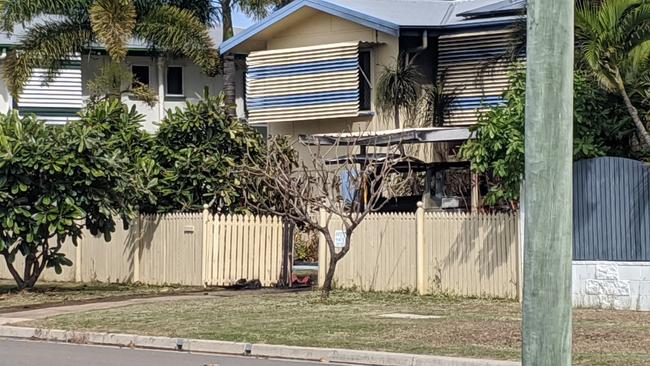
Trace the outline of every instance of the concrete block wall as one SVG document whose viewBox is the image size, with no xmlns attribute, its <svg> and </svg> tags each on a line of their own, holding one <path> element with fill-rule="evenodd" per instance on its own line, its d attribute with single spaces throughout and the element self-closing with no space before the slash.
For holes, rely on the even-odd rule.
<svg viewBox="0 0 650 366">
<path fill-rule="evenodd" d="M 625 310 L 650 311 L 650 262 L 616 262 L 594 261 L 573 261 L 573 302 L 575 307 L 603 308 Z"/>
</svg>

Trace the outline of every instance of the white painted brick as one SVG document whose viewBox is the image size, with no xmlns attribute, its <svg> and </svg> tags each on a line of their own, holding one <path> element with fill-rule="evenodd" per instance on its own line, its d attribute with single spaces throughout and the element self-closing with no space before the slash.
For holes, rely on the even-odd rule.
<svg viewBox="0 0 650 366">
<path fill-rule="evenodd" d="M 621 310 L 629 310 L 634 309 L 632 299 L 632 297 L 628 296 L 624 297 L 618 297 L 614 299 L 613 304 L 614 309 Z"/>
<path fill-rule="evenodd" d="M 587 295 L 598 295 L 603 293 L 604 292 L 602 284 L 602 281 L 597 280 L 593 279 L 588 279 L 590 280 L 585 281 L 584 293 Z"/>
<path fill-rule="evenodd" d="M 650 281 L 639 281 L 638 284 L 638 294 L 641 296 L 650 296 Z"/>
<path fill-rule="evenodd" d="M 618 266 L 615 264 L 601 264 L 596 266 L 596 279 L 601 280 L 615 280 L 619 279 L 619 275 Z"/>
<path fill-rule="evenodd" d="M 639 296 L 637 302 L 636 306 L 636 310 L 641 311 L 650 311 L 650 296 Z"/>
<path fill-rule="evenodd" d="M 640 274 L 639 276 L 641 281 L 650 281 L 650 265 L 646 264 L 640 267 Z"/>
<path fill-rule="evenodd" d="M 630 285 L 628 281 L 603 281 L 604 294 L 612 296 L 630 296 Z"/>
<path fill-rule="evenodd" d="M 630 296 L 634 297 L 639 296 L 640 292 L 640 285 L 643 283 L 640 281 L 627 281 L 629 282 Z"/>
<path fill-rule="evenodd" d="M 634 265 L 622 265 L 618 267 L 619 277 L 620 280 L 628 280 L 637 281 L 641 280 L 641 269 L 642 267 Z"/>
</svg>

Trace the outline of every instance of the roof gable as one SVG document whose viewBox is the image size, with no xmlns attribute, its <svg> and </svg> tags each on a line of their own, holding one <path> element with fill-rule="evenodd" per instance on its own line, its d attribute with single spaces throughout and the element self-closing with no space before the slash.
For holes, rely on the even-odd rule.
<svg viewBox="0 0 650 366">
<path fill-rule="evenodd" d="M 307 8 L 341 18 L 393 36 L 399 36 L 401 29 L 416 28 L 439 28 L 478 27 L 512 23 L 514 17 L 509 16 L 493 17 L 489 15 L 480 19 L 468 18 L 463 14 L 469 11 L 492 7 L 502 4 L 504 0 L 467 0 L 462 1 L 444 0 L 298 0 L 278 10 L 262 21 L 252 26 L 238 35 L 224 42 L 219 50 L 224 54 L 300 11 Z M 519 3 L 524 0 L 505 0 L 507 2 L 514 1 Z"/>
<path fill-rule="evenodd" d="M 328 1 L 312 0 L 299 0 L 290 4 L 275 12 L 261 22 L 254 25 L 242 32 L 238 35 L 222 43 L 220 49 L 222 54 L 226 53 L 238 45 L 248 40 L 258 33 L 280 22 L 293 14 L 299 10 L 307 7 L 360 24 L 379 31 L 395 36 L 399 36 L 399 25 L 386 20 L 371 16 L 362 13 Z"/>
</svg>

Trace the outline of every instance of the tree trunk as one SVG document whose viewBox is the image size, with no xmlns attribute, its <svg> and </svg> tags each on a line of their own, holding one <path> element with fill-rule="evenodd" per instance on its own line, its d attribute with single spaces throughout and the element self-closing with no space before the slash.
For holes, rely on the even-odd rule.
<svg viewBox="0 0 650 366">
<path fill-rule="evenodd" d="M 396 105 L 394 107 L 394 119 L 395 129 L 401 129 L 400 112 L 400 107 Z M 405 151 L 404 145 L 400 144 L 398 147 L 400 154 L 404 157 L 406 156 Z"/>
<path fill-rule="evenodd" d="M 233 117 L 236 117 L 236 97 L 235 80 L 236 68 L 234 55 L 231 53 L 227 53 L 223 58 L 224 88 L 224 93 L 226 98 L 227 110 L 228 114 Z M 223 42 L 233 37 L 234 33 L 232 19 L 232 4 L 231 0 L 220 0 L 220 4 L 222 15 Z"/>
<path fill-rule="evenodd" d="M 235 81 L 236 67 L 235 62 L 234 55 L 228 53 L 223 57 L 224 63 L 224 93 L 226 98 L 227 110 L 228 114 L 232 117 L 236 117 L 236 94 Z"/>
<path fill-rule="evenodd" d="M 17 253 L 11 253 L 6 249 L 0 253 L 4 256 L 7 267 L 15 282 L 19 291 L 27 289 L 33 289 L 45 268 L 49 258 L 49 246 L 44 243 L 42 256 L 40 258 L 35 254 L 30 254 L 24 257 L 24 265 L 22 278 L 13 263 L 9 258 L 13 255 L 15 256 Z"/>
<path fill-rule="evenodd" d="M 16 283 L 19 290 L 23 290 L 25 287 L 24 281 L 23 280 L 20 276 L 18 272 L 11 261 L 9 259 L 9 253 L 7 253 L 9 252 L 3 253 L 7 267 L 14 280 Z"/>
<path fill-rule="evenodd" d="M 331 255 L 328 267 L 321 291 L 321 299 L 325 300 L 329 298 L 333 285 L 334 273 L 335 275 L 336 266 L 339 260 L 335 254 L 330 253 Z"/>
<path fill-rule="evenodd" d="M 625 103 L 627 109 L 629 113 L 632 118 L 643 146 L 646 149 L 650 147 L 650 135 L 647 130 L 644 124 L 639 115 L 638 111 L 631 101 L 628 95 L 622 80 L 619 79 L 617 84 L 619 91 Z"/>
</svg>

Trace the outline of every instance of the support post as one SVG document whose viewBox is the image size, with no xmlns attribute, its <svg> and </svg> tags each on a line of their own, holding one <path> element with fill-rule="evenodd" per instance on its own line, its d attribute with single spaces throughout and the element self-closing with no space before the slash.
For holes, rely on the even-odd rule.
<svg viewBox="0 0 650 366">
<path fill-rule="evenodd" d="M 211 248 L 209 244 L 209 239 L 211 235 L 210 231 L 210 220 L 209 205 L 204 203 L 202 214 L 202 260 L 201 262 L 202 266 L 201 270 L 202 276 L 201 282 L 204 287 L 208 286 L 209 277 L 208 269 L 212 262 L 211 255 Z"/>
<path fill-rule="evenodd" d="M 478 213 L 481 204 L 480 189 L 479 184 L 480 186 L 480 178 L 478 174 L 472 172 L 471 177 L 471 213 Z"/>
<path fill-rule="evenodd" d="M 319 264 L 318 281 L 319 287 L 322 287 L 325 279 L 328 262 L 328 252 L 327 245 L 325 237 L 322 233 L 319 233 L 319 256 L 318 260 Z M 327 219 L 327 213 L 323 208 L 319 208 L 319 224 L 324 225 Z"/>
<path fill-rule="evenodd" d="M 525 221 L 523 311 L 523 366 L 566 366 L 571 364 L 572 327 L 571 312 L 572 308 L 571 289 L 572 251 L 572 173 L 574 14 L 574 0 L 528 0 L 525 149 Z"/>
<path fill-rule="evenodd" d="M 424 208 L 422 202 L 417 202 L 416 219 L 416 255 L 417 277 L 417 288 L 418 294 L 423 295 L 426 293 L 425 253 L 424 228 Z"/>
<path fill-rule="evenodd" d="M 75 249 L 75 282 L 82 282 L 82 246 L 83 238 L 80 239 L 82 240 L 78 240 L 78 243 Z"/>
<path fill-rule="evenodd" d="M 135 228 L 130 229 L 135 231 L 135 241 L 133 244 L 133 273 L 132 282 L 136 283 L 140 282 L 140 274 L 141 254 L 143 243 L 143 238 L 144 234 L 143 227 L 143 217 L 139 213 Z"/>
<path fill-rule="evenodd" d="M 159 114 L 158 122 L 162 122 L 165 117 L 165 107 L 164 107 L 166 91 L 166 82 L 165 65 L 164 60 L 161 56 L 157 61 L 158 86 L 158 116 Z"/>
</svg>

